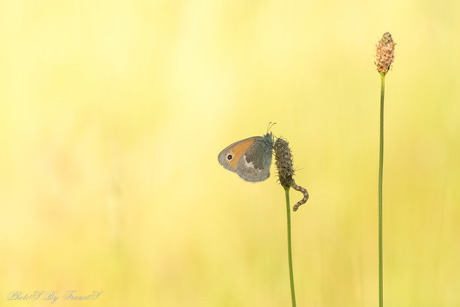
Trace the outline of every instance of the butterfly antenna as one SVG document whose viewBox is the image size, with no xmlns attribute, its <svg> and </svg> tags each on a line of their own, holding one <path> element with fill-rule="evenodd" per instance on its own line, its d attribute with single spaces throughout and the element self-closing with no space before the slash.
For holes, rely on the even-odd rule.
<svg viewBox="0 0 460 307">
<path fill-rule="evenodd" d="M 267 134 L 271 128 L 277 123 L 275 122 L 269 122 L 267 129 Z"/>
</svg>

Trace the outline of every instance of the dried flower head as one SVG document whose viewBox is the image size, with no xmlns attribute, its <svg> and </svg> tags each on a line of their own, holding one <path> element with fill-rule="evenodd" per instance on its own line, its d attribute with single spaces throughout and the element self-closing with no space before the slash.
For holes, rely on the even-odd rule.
<svg viewBox="0 0 460 307">
<path fill-rule="evenodd" d="M 376 58 L 375 64 L 377 67 L 378 72 L 384 75 L 388 72 L 394 60 L 394 48 L 396 44 L 393 41 L 391 34 L 388 32 L 386 32 L 376 46 L 377 47 Z"/>
<path fill-rule="evenodd" d="M 289 146 L 288 142 L 283 139 L 278 138 L 274 145 L 276 165 L 278 170 L 278 175 L 280 183 L 283 187 L 290 187 L 292 182 L 292 177 L 294 174 L 293 164 L 292 159 L 292 155 Z"/>
<path fill-rule="evenodd" d="M 304 204 L 308 199 L 309 195 L 306 189 L 296 184 L 294 178 L 293 180 L 294 171 L 291 151 L 289 147 L 289 143 L 283 139 L 278 138 L 274 145 L 276 164 L 278 171 L 278 175 L 280 183 L 284 188 L 292 187 L 296 190 L 302 193 L 305 196 L 293 206 L 293 211 L 296 211 L 300 205 Z"/>
</svg>

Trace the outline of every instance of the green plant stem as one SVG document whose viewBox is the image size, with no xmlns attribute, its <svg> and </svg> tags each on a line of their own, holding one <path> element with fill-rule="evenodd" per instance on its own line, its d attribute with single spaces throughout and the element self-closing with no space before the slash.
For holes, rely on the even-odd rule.
<svg viewBox="0 0 460 307">
<path fill-rule="evenodd" d="M 381 84 L 380 107 L 380 138 L 379 161 L 379 176 L 378 197 L 379 231 L 379 307 L 383 307 L 383 207 L 382 203 L 383 179 L 383 164 L 384 142 L 384 103 L 385 81 L 385 74 L 381 73 Z"/>
<path fill-rule="evenodd" d="M 284 187 L 285 191 L 286 204 L 287 220 L 287 228 L 288 250 L 288 260 L 289 264 L 290 284 L 291 292 L 292 306 L 295 307 L 296 305 L 295 292 L 294 283 L 293 270 L 292 259 L 291 238 L 291 225 L 290 208 L 290 204 L 289 191 L 290 187 Z"/>
</svg>

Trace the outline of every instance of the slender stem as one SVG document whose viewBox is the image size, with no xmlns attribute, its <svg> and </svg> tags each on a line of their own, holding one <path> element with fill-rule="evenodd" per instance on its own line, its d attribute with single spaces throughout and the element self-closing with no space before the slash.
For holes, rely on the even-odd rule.
<svg viewBox="0 0 460 307">
<path fill-rule="evenodd" d="M 290 187 L 284 187 L 285 191 L 286 204 L 287 220 L 287 225 L 288 247 L 288 260 L 289 264 L 290 284 L 291 292 L 292 306 L 294 307 L 296 306 L 295 291 L 294 284 L 293 269 L 292 260 L 291 239 L 291 227 L 290 208 L 290 204 L 289 191 Z"/>
<path fill-rule="evenodd" d="M 379 231 L 379 307 L 383 307 L 383 208 L 382 204 L 383 178 L 383 164 L 384 142 L 384 103 L 385 81 L 385 74 L 381 73 L 381 86 L 380 109 L 380 139 L 379 162 L 379 176 L 378 197 Z"/>
</svg>

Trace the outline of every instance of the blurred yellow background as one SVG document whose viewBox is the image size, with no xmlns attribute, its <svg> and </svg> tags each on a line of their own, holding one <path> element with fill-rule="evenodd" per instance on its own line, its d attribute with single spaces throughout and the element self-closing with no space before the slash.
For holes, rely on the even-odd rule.
<svg viewBox="0 0 460 307">
<path fill-rule="evenodd" d="M 54 305 L 79 304 L 62 299 L 69 289 L 82 296 L 101 290 L 103 295 L 88 305 L 101 306 L 290 306 L 284 196 L 273 166 L 271 178 L 259 184 L 248 183 L 219 166 L 217 155 L 226 145 L 243 138 L 265 134 L 269 122 L 276 122 L 272 133 L 289 141 L 293 152 L 297 183 L 309 189 L 311 199 L 293 215 L 293 255 L 298 306 L 377 306 L 378 296 L 377 209 L 378 141 L 380 78 L 374 66 L 375 44 L 387 30 L 397 43 L 394 67 L 386 77 L 384 188 L 384 293 L 386 306 L 460 306 L 460 21 L 460 1 L 244 1 L 44 1 L 1 1 L 0 6 L 0 271 L 1 306 L 49 306 L 48 300 L 9 301 L 10 292 L 55 291 L 59 298 Z M 293 204 L 302 197 L 297 191 L 290 192 Z"/>
</svg>

